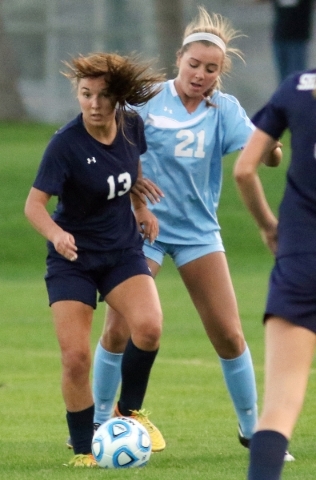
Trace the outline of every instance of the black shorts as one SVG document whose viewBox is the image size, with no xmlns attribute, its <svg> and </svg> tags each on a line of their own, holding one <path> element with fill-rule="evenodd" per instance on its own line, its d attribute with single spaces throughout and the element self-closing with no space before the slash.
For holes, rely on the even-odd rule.
<svg viewBox="0 0 316 480">
<path fill-rule="evenodd" d="M 281 317 L 297 325 L 307 328 L 316 334 L 316 255 L 312 254 L 300 254 L 298 255 L 291 255 L 277 259 L 270 276 L 269 290 L 264 320 L 266 320 L 271 316 L 276 316 Z"/>
<path fill-rule="evenodd" d="M 115 287 L 129 278 L 137 275 L 144 274 L 152 276 L 141 247 L 127 249 L 123 250 L 106 252 L 92 252 L 84 251 L 78 253 L 78 259 L 72 262 L 57 253 L 52 245 L 49 244 L 49 252 L 47 258 L 47 271 L 45 278 L 49 299 L 49 305 L 62 300 L 73 300 L 82 302 L 96 308 L 98 291 L 102 299 Z"/>
</svg>

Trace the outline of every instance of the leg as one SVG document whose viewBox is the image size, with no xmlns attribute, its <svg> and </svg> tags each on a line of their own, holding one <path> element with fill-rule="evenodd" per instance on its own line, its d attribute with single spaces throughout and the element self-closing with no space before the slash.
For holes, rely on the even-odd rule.
<svg viewBox="0 0 316 480">
<path fill-rule="evenodd" d="M 134 417 L 145 426 L 150 435 L 152 443 L 152 451 L 162 451 L 165 447 L 165 440 L 160 432 L 148 419 L 146 414 L 141 409 L 147 386 L 151 369 L 159 347 L 162 325 L 162 316 L 160 304 L 154 280 L 146 275 L 139 275 L 130 278 L 111 291 L 106 300 L 113 309 L 126 320 L 131 335 L 124 352 L 122 362 L 122 384 L 120 396 L 115 411 L 117 415 L 121 414 Z"/>
<path fill-rule="evenodd" d="M 113 406 L 118 388 L 121 381 L 121 366 L 123 354 L 130 335 L 129 329 L 123 317 L 109 306 L 107 312 L 106 321 L 100 341 L 97 346 L 94 357 L 93 386 L 93 393 L 95 404 L 94 424 L 102 424 L 112 416 Z"/>
<path fill-rule="evenodd" d="M 248 438 L 252 436 L 257 420 L 257 397 L 254 373 L 251 357 L 245 341 L 238 313 L 237 304 L 224 252 L 214 252 L 199 258 L 186 264 L 179 268 L 180 273 L 195 306 L 201 318 L 207 334 L 220 358 L 225 380 L 233 402 L 243 434 Z"/>
<path fill-rule="evenodd" d="M 93 392 L 95 403 L 95 412 L 94 423 L 103 423 L 111 416 L 116 394 L 121 380 L 121 365 L 124 350 L 130 337 L 130 332 L 127 324 L 123 316 L 109 306 L 107 312 L 106 319 L 100 342 L 96 350 L 94 359 Z M 159 269 L 159 265 L 147 258 L 147 262 L 154 276 L 155 276 Z"/>
<path fill-rule="evenodd" d="M 60 301 L 52 304 L 53 319 L 57 336 L 61 351 L 62 369 L 62 390 L 67 412 L 67 418 L 69 429 L 73 444 L 75 454 L 91 452 L 91 442 L 93 434 L 93 417 L 94 409 L 89 377 L 91 363 L 90 342 L 90 336 L 93 313 L 93 308 L 78 301 Z"/>
<path fill-rule="evenodd" d="M 262 413 L 258 423 L 258 427 L 251 443 L 251 459 L 248 478 L 259 480 L 279 480 L 283 464 L 284 451 L 291 436 L 297 419 L 302 407 L 315 348 L 315 335 L 312 331 L 295 325 L 277 317 L 271 317 L 266 324 L 266 351 L 265 374 L 265 390 Z"/>
<path fill-rule="evenodd" d="M 123 356 L 122 373 L 122 389 L 119 403 L 122 409 L 121 412 L 126 415 L 131 410 L 138 410 L 141 406 L 144 397 L 151 368 L 153 362 L 158 349 L 162 326 L 162 316 L 159 298 L 153 278 L 146 275 L 138 275 L 128 279 L 116 287 L 107 295 L 106 300 L 108 304 L 124 318 L 128 326 L 131 337 Z"/>
</svg>

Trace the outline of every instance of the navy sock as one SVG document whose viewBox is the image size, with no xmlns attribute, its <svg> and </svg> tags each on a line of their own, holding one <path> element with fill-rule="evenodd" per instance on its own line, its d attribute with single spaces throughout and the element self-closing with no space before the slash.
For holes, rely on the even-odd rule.
<svg viewBox="0 0 316 480">
<path fill-rule="evenodd" d="M 248 472 L 248 480 L 279 480 L 281 475 L 282 467 L 283 469 L 285 451 L 287 450 L 288 441 L 281 433 L 270 430 L 262 430 L 255 433 L 251 438 L 250 451 L 250 464 Z"/>
<path fill-rule="evenodd" d="M 93 427 L 94 405 L 84 410 L 76 412 L 71 412 L 67 411 L 66 415 L 70 436 L 72 440 L 73 448 L 75 454 L 87 454 L 91 453 L 91 445 L 94 432 Z"/>
<path fill-rule="evenodd" d="M 120 397 L 118 403 L 118 407 L 121 414 L 126 416 L 131 415 L 131 410 L 138 410 L 141 408 L 146 391 L 151 369 L 158 351 L 145 351 L 140 349 L 134 345 L 130 338 L 123 355 L 122 364 L 122 384 Z"/>
</svg>

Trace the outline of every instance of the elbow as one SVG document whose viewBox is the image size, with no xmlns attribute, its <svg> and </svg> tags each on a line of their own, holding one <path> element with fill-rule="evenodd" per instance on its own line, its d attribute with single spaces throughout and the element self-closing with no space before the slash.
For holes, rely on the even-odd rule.
<svg viewBox="0 0 316 480">
<path fill-rule="evenodd" d="M 237 163 L 234 169 L 233 174 L 234 179 L 238 186 L 241 186 L 249 182 L 249 181 L 253 176 L 253 172 L 251 171 L 245 170 L 244 168 L 240 168 Z"/>
</svg>

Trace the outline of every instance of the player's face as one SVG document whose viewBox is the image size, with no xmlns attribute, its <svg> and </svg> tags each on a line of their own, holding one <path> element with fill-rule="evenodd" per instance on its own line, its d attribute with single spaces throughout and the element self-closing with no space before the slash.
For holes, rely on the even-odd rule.
<svg viewBox="0 0 316 480">
<path fill-rule="evenodd" d="M 181 97 L 181 93 L 190 98 L 200 98 L 207 92 L 213 88 L 221 72 L 224 59 L 224 53 L 220 48 L 214 45 L 206 46 L 199 42 L 193 42 L 180 58 L 178 58 L 177 65 L 179 69 L 176 84 L 177 89 Z"/>
<path fill-rule="evenodd" d="M 115 101 L 112 96 L 108 96 L 105 79 L 102 77 L 92 78 L 94 77 L 87 77 L 79 80 L 78 85 L 78 91 L 77 95 L 83 116 L 84 123 L 92 127 L 102 127 L 115 119 Z"/>
</svg>

